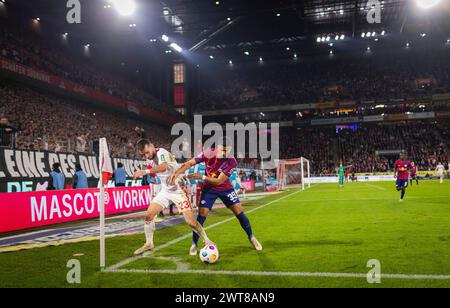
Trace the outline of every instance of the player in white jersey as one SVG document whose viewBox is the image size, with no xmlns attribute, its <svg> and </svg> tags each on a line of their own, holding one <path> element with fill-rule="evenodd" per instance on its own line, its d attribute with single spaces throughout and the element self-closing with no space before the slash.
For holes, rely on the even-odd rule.
<svg viewBox="0 0 450 308">
<path fill-rule="evenodd" d="M 444 180 L 444 176 L 445 168 L 443 164 L 439 162 L 436 168 L 436 172 L 438 173 L 438 177 L 440 181 L 441 185 L 442 184 Z"/>
<path fill-rule="evenodd" d="M 153 160 L 154 164 L 145 170 L 140 170 L 134 173 L 135 179 L 148 175 L 157 174 L 161 181 L 161 189 L 148 208 L 146 216 L 144 229 L 146 238 L 146 242 L 143 247 L 135 251 L 134 255 L 141 255 L 146 252 L 154 249 L 154 244 L 153 237 L 155 229 L 155 217 L 164 209 L 169 208 L 171 201 L 176 205 L 178 209 L 183 215 L 187 224 L 201 237 L 206 246 L 212 244 L 207 236 L 203 228 L 197 221 L 192 210 L 190 199 L 185 187 L 185 181 L 181 177 L 177 182 L 172 185 L 168 185 L 168 180 L 172 174 L 180 168 L 174 156 L 166 150 L 157 148 L 147 139 L 138 140 L 137 146 L 139 153 L 149 160 Z"/>
</svg>

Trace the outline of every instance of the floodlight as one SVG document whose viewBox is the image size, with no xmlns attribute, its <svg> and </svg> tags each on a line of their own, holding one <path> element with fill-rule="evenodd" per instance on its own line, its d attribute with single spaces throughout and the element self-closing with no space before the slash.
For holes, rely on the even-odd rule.
<svg viewBox="0 0 450 308">
<path fill-rule="evenodd" d="M 124 16 L 128 16 L 132 15 L 135 11 L 136 9 L 136 5 L 134 1 L 135 0 L 111 0 L 112 3 L 115 9 L 120 15 Z"/>
<path fill-rule="evenodd" d="M 429 9 L 435 6 L 441 2 L 441 0 L 416 0 L 416 2 L 417 6 L 423 9 Z"/>
</svg>

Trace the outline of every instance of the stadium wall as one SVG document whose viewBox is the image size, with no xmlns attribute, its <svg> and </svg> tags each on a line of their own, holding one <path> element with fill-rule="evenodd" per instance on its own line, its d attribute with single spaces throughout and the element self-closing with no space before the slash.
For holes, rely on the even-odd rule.
<svg viewBox="0 0 450 308">
<path fill-rule="evenodd" d="M 97 187 L 99 176 L 98 156 L 83 154 L 58 153 L 43 151 L 42 152 L 26 150 L 15 150 L 4 148 L 0 148 L 0 192 L 25 192 L 38 190 L 44 183 L 48 181 L 53 163 L 60 163 L 62 172 L 64 173 L 66 180 L 66 185 L 70 185 L 74 173 L 76 164 L 80 164 L 87 175 L 90 187 Z M 122 163 L 130 179 L 135 171 L 147 165 L 145 161 L 128 159 L 113 158 L 113 167 L 116 168 L 118 163 Z M 127 181 L 127 186 L 140 186 L 142 181 L 132 181 L 131 179 Z"/>
</svg>

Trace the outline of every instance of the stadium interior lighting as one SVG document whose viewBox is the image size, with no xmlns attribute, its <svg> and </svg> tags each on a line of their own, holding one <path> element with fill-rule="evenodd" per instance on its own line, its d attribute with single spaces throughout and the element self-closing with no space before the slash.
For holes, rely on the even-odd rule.
<svg viewBox="0 0 450 308">
<path fill-rule="evenodd" d="M 440 0 L 416 0 L 416 2 L 417 6 L 423 9 L 429 9 L 434 7 L 440 3 L 442 1 Z"/>
<path fill-rule="evenodd" d="M 135 0 L 111 0 L 112 3 L 115 9 L 120 15 L 124 16 L 128 16 L 132 15 L 135 11 L 136 9 L 136 5 L 134 1 Z"/>
<path fill-rule="evenodd" d="M 183 51 L 182 47 L 181 47 L 176 43 L 171 43 L 170 46 L 172 48 L 178 52 L 181 53 Z"/>
<path fill-rule="evenodd" d="M 165 35 L 161 35 L 163 36 L 161 37 L 164 42 L 168 42 L 169 41 L 169 37 L 168 36 L 164 34 Z"/>
</svg>

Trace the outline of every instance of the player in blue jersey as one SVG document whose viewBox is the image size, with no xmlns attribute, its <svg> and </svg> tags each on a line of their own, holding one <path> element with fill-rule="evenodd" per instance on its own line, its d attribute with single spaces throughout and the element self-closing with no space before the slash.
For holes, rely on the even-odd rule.
<svg viewBox="0 0 450 308">
<path fill-rule="evenodd" d="M 239 221 L 242 227 L 246 233 L 253 247 L 258 251 L 264 250 L 262 246 L 253 234 L 250 222 L 244 211 L 239 199 L 229 179 L 233 172 L 237 166 L 237 162 L 234 157 L 230 157 L 231 148 L 220 144 L 216 148 L 206 150 L 198 156 L 184 164 L 181 168 L 174 173 L 168 183 L 176 182 L 174 181 L 192 167 L 203 162 L 206 166 L 206 175 L 194 174 L 187 175 L 189 179 L 202 180 L 205 182 L 200 199 L 198 221 L 203 226 L 216 200 L 219 199 L 231 210 Z M 194 232 L 192 244 L 190 251 L 190 255 L 197 255 L 199 237 Z"/>
</svg>

